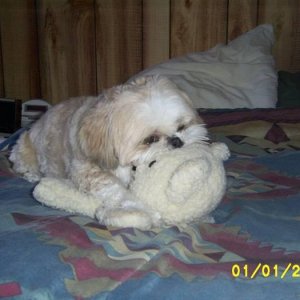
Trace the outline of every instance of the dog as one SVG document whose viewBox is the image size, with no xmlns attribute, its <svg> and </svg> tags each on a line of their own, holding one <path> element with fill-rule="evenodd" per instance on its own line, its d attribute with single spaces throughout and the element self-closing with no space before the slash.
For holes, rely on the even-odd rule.
<svg viewBox="0 0 300 300">
<path fill-rule="evenodd" d="M 188 144 L 207 141 L 207 130 L 188 96 L 167 78 L 160 76 L 150 76 L 139 78 L 132 82 L 114 87 L 95 97 L 81 97 L 70 99 L 52 107 L 34 124 L 30 130 L 22 134 L 10 155 L 14 170 L 29 181 L 34 182 L 38 181 L 43 177 L 67 178 L 81 191 L 100 199 L 104 199 L 106 208 L 120 206 L 131 208 L 133 196 L 128 192 L 128 187 L 133 177 L 133 169 L 141 163 L 150 162 L 152 158 L 159 150 L 183 147 Z"/>
</svg>

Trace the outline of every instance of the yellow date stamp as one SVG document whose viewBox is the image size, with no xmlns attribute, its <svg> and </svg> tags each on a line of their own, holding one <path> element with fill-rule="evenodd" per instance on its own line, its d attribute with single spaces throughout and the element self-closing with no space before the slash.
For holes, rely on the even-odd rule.
<svg viewBox="0 0 300 300">
<path fill-rule="evenodd" d="M 270 277 L 282 279 L 289 277 L 292 278 L 300 278 L 300 264 L 292 263 L 288 263 L 287 265 L 283 266 L 276 264 L 272 265 L 264 263 L 257 263 L 256 265 L 244 264 L 233 264 L 231 271 L 232 276 L 235 278 L 242 278 L 253 279 L 257 276 L 261 276 L 265 278 L 269 278 Z"/>
</svg>

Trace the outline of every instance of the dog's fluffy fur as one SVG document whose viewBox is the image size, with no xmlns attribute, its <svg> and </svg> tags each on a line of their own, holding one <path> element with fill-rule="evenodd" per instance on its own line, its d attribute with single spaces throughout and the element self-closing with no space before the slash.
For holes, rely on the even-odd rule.
<svg viewBox="0 0 300 300">
<path fill-rule="evenodd" d="M 133 196 L 129 193 L 127 188 L 131 180 L 131 171 L 133 166 L 143 162 L 151 161 L 151 157 L 157 152 L 165 148 L 179 147 L 189 144 L 206 140 L 207 132 L 201 119 L 193 108 L 191 102 L 188 97 L 166 78 L 157 76 L 140 78 L 131 83 L 115 87 L 96 97 L 83 97 L 71 99 L 53 107 L 27 132 L 22 135 L 12 152 L 10 158 L 14 165 L 14 169 L 30 181 L 39 181 L 41 177 L 69 178 L 79 190 L 105 200 L 105 207 L 120 205 L 129 207 Z"/>
</svg>

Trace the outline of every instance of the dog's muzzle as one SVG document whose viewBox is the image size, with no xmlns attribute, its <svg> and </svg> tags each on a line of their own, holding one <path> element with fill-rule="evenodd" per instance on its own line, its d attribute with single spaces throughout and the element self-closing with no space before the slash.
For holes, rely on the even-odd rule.
<svg viewBox="0 0 300 300">
<path fill-rule="evenodd" d="M 175 148 L 181 148 L 184 144 L 184 143 L 180 138 L 176 137 L 171 137 L 168 139 L 168 143 Z"/>
</svg>

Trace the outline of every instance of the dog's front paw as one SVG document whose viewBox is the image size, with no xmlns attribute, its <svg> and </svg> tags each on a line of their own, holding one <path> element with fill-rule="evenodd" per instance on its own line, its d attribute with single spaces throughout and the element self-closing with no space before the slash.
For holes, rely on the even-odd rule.
<svg viewBox="0 0 300 300">
<path fill-rule="evenodd" d="M 96 212 L 96 218 L 102 223 L 108 226 L 119 227 L 125 228 L 128 227 L 132 227 L 144 230 L 151 228 L 152 224 L 151 218 L 148 214 L 143 211 L 131 208 L 127 209 L 121 208 L 117 208 L 109 210 L 104 211 L 100 207 Z"/>
</svg>

